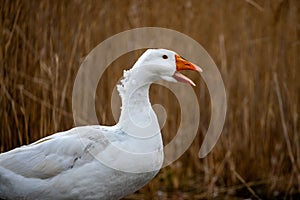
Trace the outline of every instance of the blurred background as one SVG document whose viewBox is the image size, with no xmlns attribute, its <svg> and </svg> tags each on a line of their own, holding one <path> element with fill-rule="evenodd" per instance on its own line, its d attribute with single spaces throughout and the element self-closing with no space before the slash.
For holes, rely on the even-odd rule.
<svg viewBox="0 0 300 200">
<path fill-rule="evenodd" d="M 231 0 L 227 1 L 215 0 L 176 0 L 172 1 L 128 0 L 95 1 L 89 0 L 32 1 L 0 0 L 0 7 L 0 149 L 1 153 L 19 146 L 28 144 L 50 134 L 68 129 L 74 126 L 72 111 L 72 88 L 77 71 L 86 55 L 98 44 L 112 35 L 133 28 L 151 26 L 169 28 L 188 35 L 197 41 L 207 50 L 218 66 L 225 84 L 228 101 L 228 108 L 226 121 L 221 137 L 212 152 L 204 159 L 198 159 L 198 152 L 210 121 L 210 108 L 209 95 L 206 87 L 198 74 L 186 73 L 198 84 L 194 89 L 197 94 L 201 111 L 201 119 L 198 133 L 191 147 L 178 160 L 162 170 L 148 185 L 124 199 L 293 199 L 300 198 L 300 83 L 299 79 L 300 67 L 300 0 Z M 143 50 L 124 54 L 107 69 L 98 84 L 96 104 L 99 123 L 107 125 L 115 124 L 110 105 L 111 93 L 125 69 L 129 69 Z M 163 105 L 167 112 L 167 121 L 162 131 L 164 142 L 167 143 L 174 137 L 180 121 L 180 109 L 173 93 L 164 87 L 153 84 L 150 91 L 151 102 Z"/>
</svg>

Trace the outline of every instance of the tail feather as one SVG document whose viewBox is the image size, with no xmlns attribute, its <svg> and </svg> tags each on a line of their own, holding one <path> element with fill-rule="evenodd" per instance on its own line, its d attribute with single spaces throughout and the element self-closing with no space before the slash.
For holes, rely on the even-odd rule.
<svg viewBox="0 0 300 200">
<path fill-rule="evenodd" d="M 27 189 L 27 192 L 30 186 L 30 183 L 26 183 L 26 179 L 23 177 L 7 169 L 0 166 L 0 200 L 2 199 L 9 200 L 22 199 L 26 199 L 26 197 L 24 195 L 26 191 Z"/>
<path fill-rule="evenodd" d="M 10 198 L 9 198 L 8 194 L 13 192 L 11 190 L 11 189 L 13 186 L 10 179 L 7 176 L 12 173 L 8 170 L 0 166 L 0 199 L 12 199 Z"/>
</svg>

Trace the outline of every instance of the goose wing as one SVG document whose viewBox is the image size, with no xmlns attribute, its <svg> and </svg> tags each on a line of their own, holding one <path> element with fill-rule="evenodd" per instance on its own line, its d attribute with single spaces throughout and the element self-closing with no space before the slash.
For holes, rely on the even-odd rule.
<svg viewBox="0 0 300 200">
<path fill-rule="evenodd" d="M 108 144 L 107 139 L 105 135 L 107 131 L 100 126 L 87 126 L 85 127 L 77 127 L 67 131 L 58 133 L 44 138 L 34 143 L 14 149 L 8 152 L 0 154 L 0 166 L 24 177 L 46 179 L 57 175 L 65 171 L 75 167 L 79 167 L 92 161 L 95 158 L 88 152 L 97 146 L 98 152 L 104 150 Z"/>
</svg>

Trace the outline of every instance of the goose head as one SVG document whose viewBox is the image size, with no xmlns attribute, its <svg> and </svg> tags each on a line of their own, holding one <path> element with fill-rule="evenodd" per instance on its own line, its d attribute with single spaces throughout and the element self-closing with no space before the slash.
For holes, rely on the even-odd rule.
<svg viewBox="0 0 300 200">
<path fill-rule="evenodd" d="M 180 71 L 185 70 L 190 70 L 195 71 L 202 72 L 202 69 L 196 65 L 186 60 L 173 51 L 164 49 L 148 49 L 137 61 L 133 67 L 135 69 L 142 73 L 144 77 L 148 77 L 149 81 L 153 82 L 159 80 L 163 80 L 171 82 L 180 82 L 187 83 L 191 85 L 195 86 L 195 83 L 187 77 L 180 73 Z"/>
</svg>

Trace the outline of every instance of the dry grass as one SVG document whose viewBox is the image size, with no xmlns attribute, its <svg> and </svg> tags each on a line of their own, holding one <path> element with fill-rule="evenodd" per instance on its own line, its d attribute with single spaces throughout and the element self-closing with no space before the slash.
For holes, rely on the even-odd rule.
<svg viewBox="0 0 300 200">
<path fill-rule="evenodd" d="M 151 183 L 126 199 L 187 199 L 224 198 L 230 195 L 261 198 L 275 198 L 277 194 L 283 198 L 300 193 L 300 83 L 299 79 L 300 67 L 300 3 L 296 0 L 242 0 L 220 1 L 211 0 L 193 1 L 83 1 L 19 1 L 1 0 L 0 5 L 0 64 L 0 151 L 4 152 L 18 146 L 32 142 L 51 133 L 71 128 L 73 124 L 71 105 L 72 88 L 75 76 L 81 62 L 87 53 L 100 42 L 116 33 L 136 27 L 151 26 L 171 28 L 191 36 L 204 46 L 214 59 L 222 74 L 226 87 L 228 99 L 228 110 L 226 122 L 222 136 L 212 153 L 201 161 L 197 156 L 202 139 L 202 134 L 207 129 L 209 121 L 209 98 L 203 82 L 195 89 L 200 90 L 201 119 L 199 133 L 193 144 L 181 158 L 170 166 L 163 169 Z M 137 55 L 130 52 L 114 62 L 99 83 L 97 103 L 98 116 L 100 124 L 115 124 L 108 104 L 111 91 L 122 73 L 122 69 L 132 64 Z M 154 86 L 151 91 L 152 101 L 162 103 L 168 111 L 169 120 L 164 128 L 164 140 L 169 142 L 177 128 L 179 111 L 172 95 L 165 88 Z M 197 83 L 200 78 L 195 76 Z"/>
</svg>

